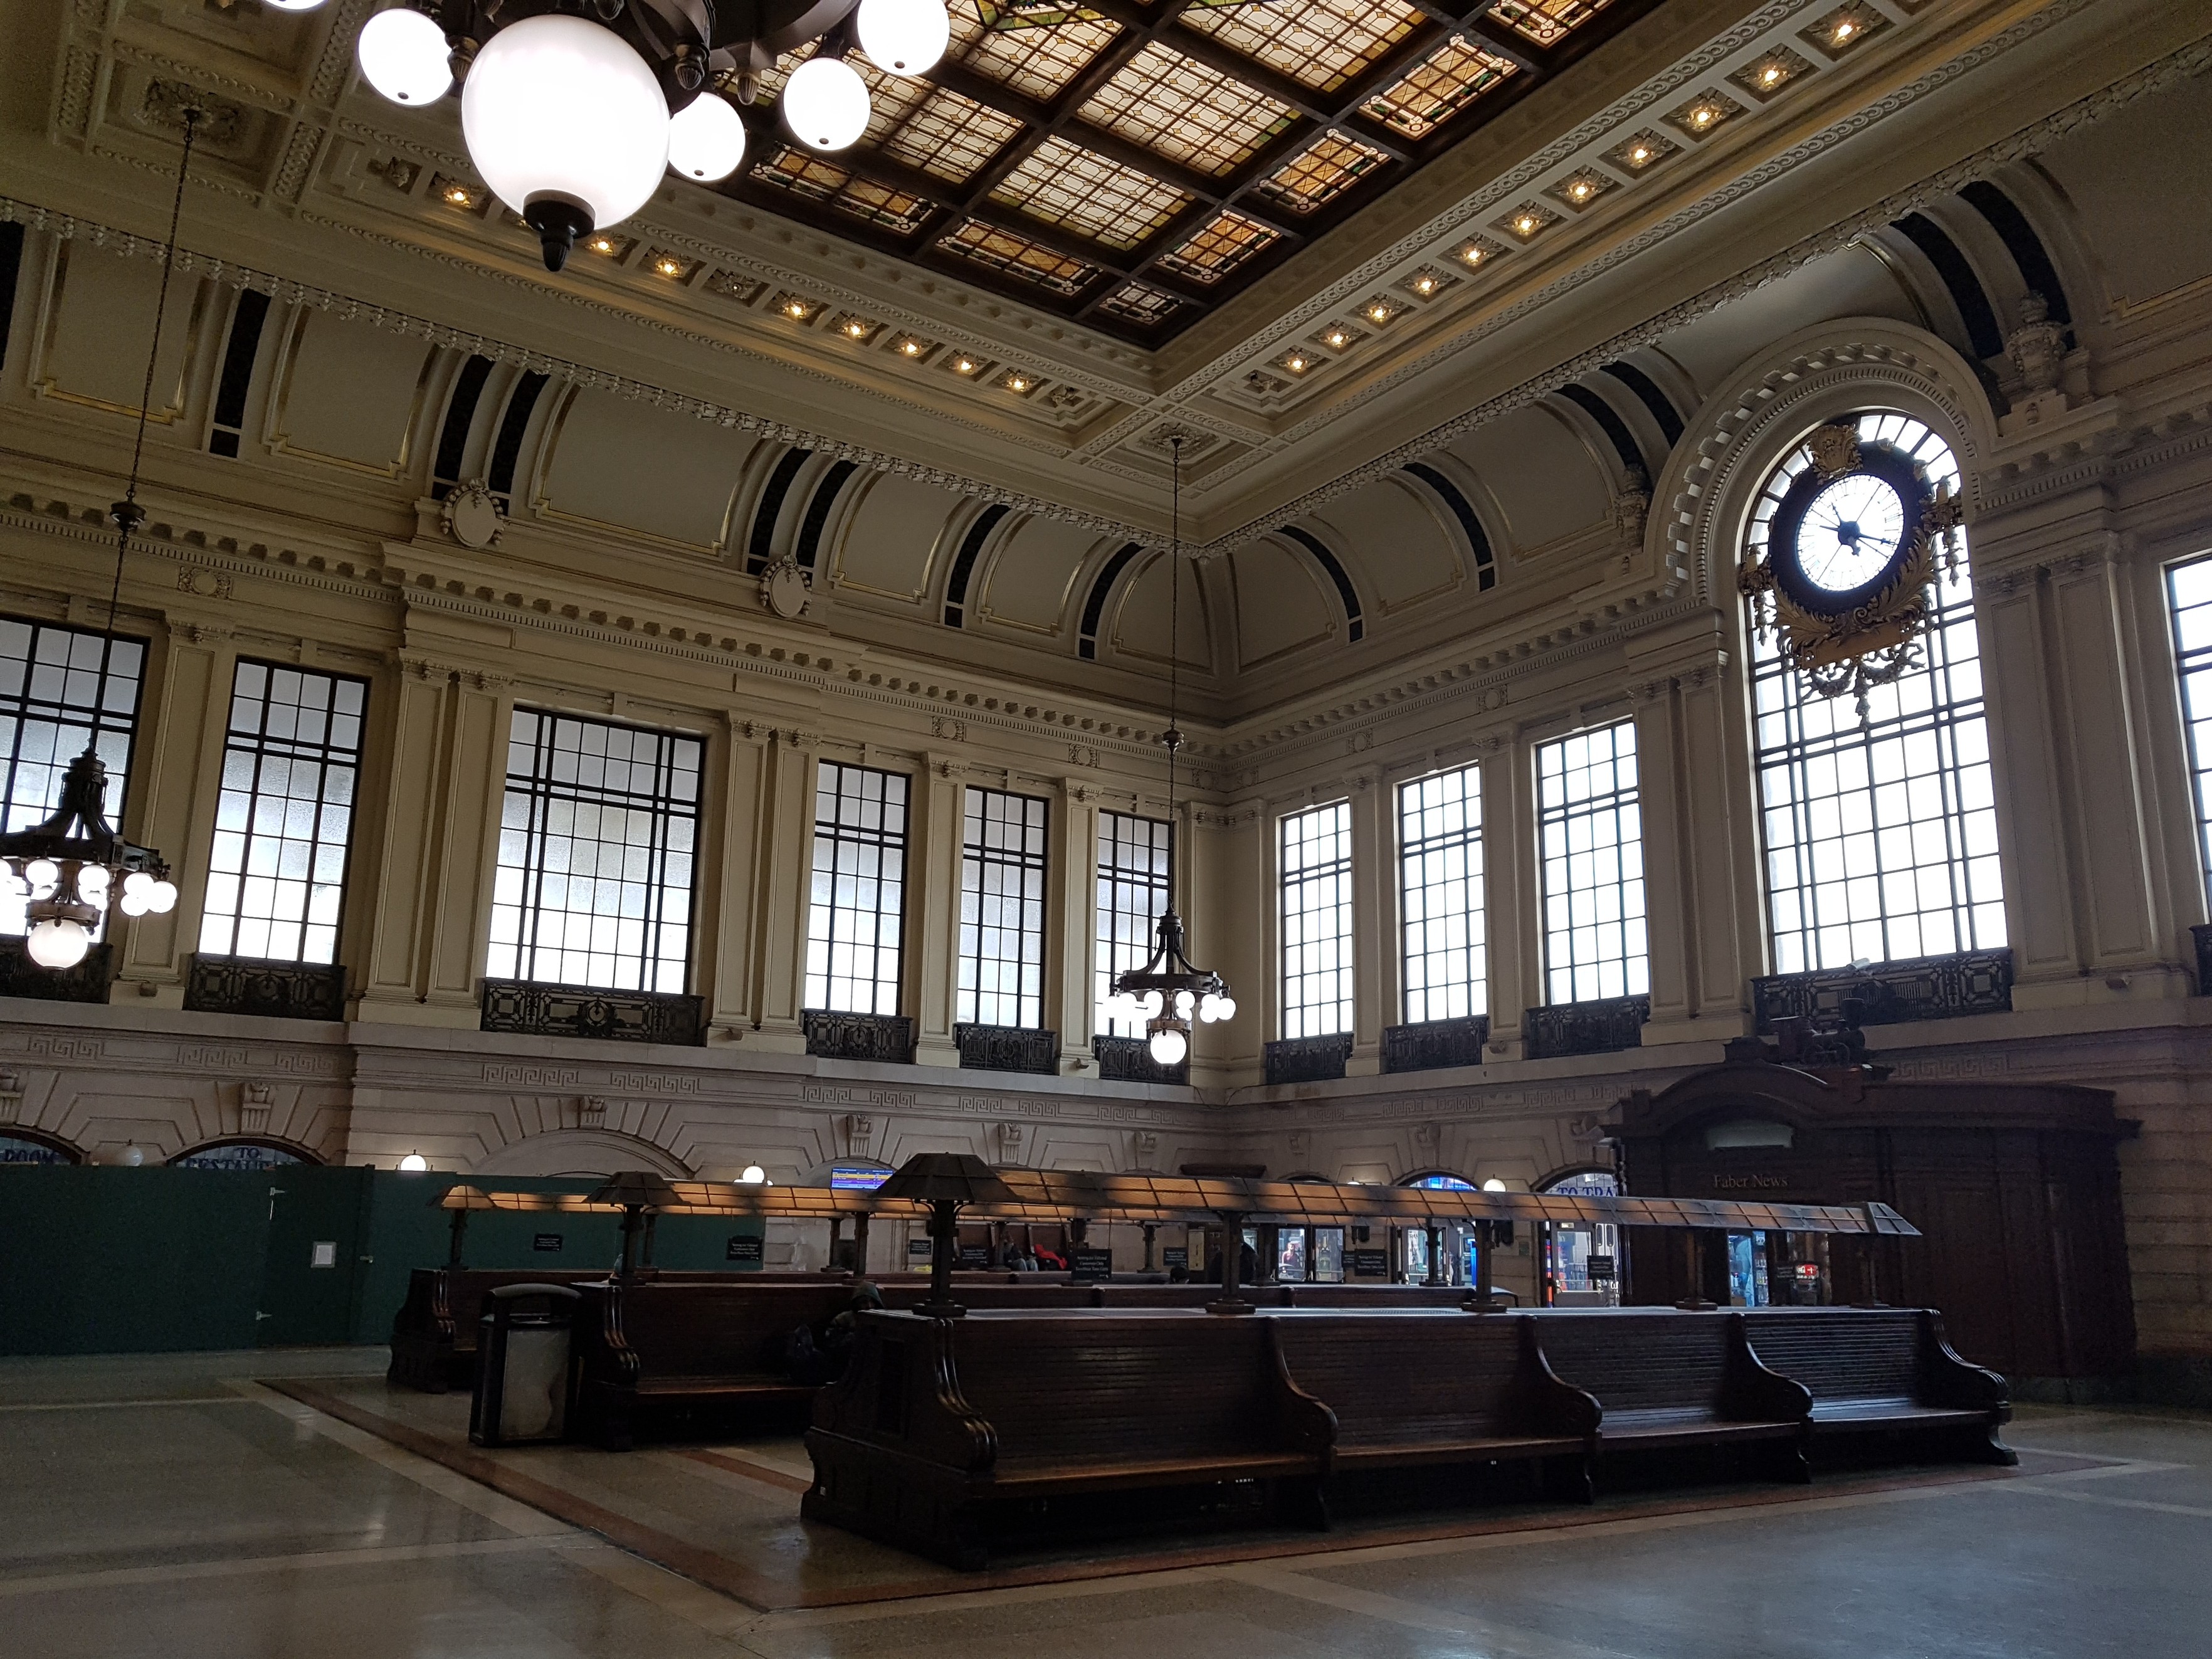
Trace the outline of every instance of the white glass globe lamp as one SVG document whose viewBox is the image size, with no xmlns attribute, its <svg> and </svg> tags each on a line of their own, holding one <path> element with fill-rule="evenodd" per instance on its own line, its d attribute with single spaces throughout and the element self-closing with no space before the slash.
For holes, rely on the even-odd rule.
<svg viewBox="0 0 2212 1659">
<path fill-rule="evenodd" d="M 858 11 L 858 33 L 862 49 L 875 65 L 896 76 L 916 77 L 933 67 L 942 58 L 949 42 L 949 17 L 942 0 L 862 0 Z"/>
<path fill-rule="evenodd" d="M 377 14 L 364 25 L 357 40 L 356 54 L 364 77 L 376 91 L 391 101 L 412 106 L 426 105 L 441 98 L 452 86 L 449 46 L 443 28 L 424 13 L 404 5 Z"/>
<path fill-rule="evenodd" d="M 298 13 L 316 9 L 324 3 L 325 0 L 264 0 L 265 3 L 278 10 Z"/>
<path fill-rule="evenodd" d="M 671 122 L 663 90 L 643 58 L 609 28 L 576 16 L 544 13 L 501 28 L 478 52 L 463 86 L 462 125 L 471 158 L 494 193 L 539 234 L 547 270 L 560 270 L 576 238 L 625 221 L 650 198 L 668 161 Z"/>
<path fill-rule="evenodd" d="M 757 1164 L 748 1164 L 743 1170 L 738 1179 L 741 1184 L 765 1184 L 767 1180 L 763 1168 Z"/>
<path fill-rule="evenodd" d="M 166 914 L 173 909 L 178 901 L 179 890 L 173 883 L 164 879 L 155 882 L 146 893 L 145 901 L 148 909 L 155 914 Z"/>
<path fill-rule="evenodd" d="M 78 964 L 87 955 L 90 940 L 85 928 L 73 919 L 64 917 L 43 920 L 31 928 L 26 940 L 26 951 L 35 963 L 48 969 L 64 969 Z"/>
<path fill-rule="evenodd" d="M 424 1172 L 429 1169 L 428 1159 L 418 1152 L 411 1152 L 400 1158 L 398 1168 L 403 1172 Z"/>
<path fill-rule="evenodd" d="M 1151 1057 L 1157 1064 L 1165 1066 L 1174 1066 L 1182 1061 L 1188 1052 L 1188 1041 L 1183 1032 L 1171 1026 L 1154 1032 L 1149 1041 L 1148 1048 Z"/>
<path fill-rule="evenodd" d="M 1234 1018 L 1237 1010 L 1237 1005 L 1233 997 L 1224 994 L 1219 1000 L 1217 1013 L 1217 1019 L 1224 1022 Z"/>
<path fill-rule="evenodd" d="M 52 860 L 36 859 L 27 865 L 23 871 L 23 879 L 33 892 L 53 886 L 58 879 L 58 867 Z"/>
<path fill-rule="evenodd" d="M 865 131 L 871 111 L 866 87 L 852 66 L 837 58 L 817 57 L 807 59 L 795 70 L 786 84 L 779 106 L 791 133 L 811 149 L 833 152 L 851 146 Z"/>
<path fill-rule="evenodd" d="M 748 140 L 745 128 L 735 108 L 725 99 L 710 92 L 703 93 L 670 120 L 668 167 L 683 176 L 703 182 L 714 182 L 728 177 L 743 161 Z"/>
<path fill-rule="evenodd" d="M 1481 1189 L 1486 1192 L 1501 1193 L 1506 1190 L 1505 1182 L 1500 1178 L 1493 1176 L 1486 1179 L 1481 1183 Z"/>
</svg>

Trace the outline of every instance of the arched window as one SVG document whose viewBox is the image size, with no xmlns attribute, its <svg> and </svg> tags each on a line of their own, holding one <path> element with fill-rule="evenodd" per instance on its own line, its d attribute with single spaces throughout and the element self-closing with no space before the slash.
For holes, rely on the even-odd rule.
<svg viewBox="0 0 2212 1659">
<path fill-rule="evenodd" d="M 207 1144 L 183 1153 L 168 1161 L 173 1167 L 240 1171 L 258 1171 L 305 1164 L 312 1161 L 295 1150 L 274 1143 L 240 1138 Z"/>
<path fill-rule="evenodd" d="M 1964 552 L 1948 569 L 1939 559 L 1928 625 L 1911 665 L 1894 681 L 1869 688 L 1863 720 L 1852 696 L 1825 696 L 1784 662 L 1773 634 L 1756 641 L 1753 652 L 1755 753 L 1762 802 L 1774 971 L 1792 973 L 1999 947 L 2006 942 L 1988 738 L 1970 574 Z M 1899 413 L 1870 412 L 1845 418 L 1864 444 L 1881 440 L 1908 453 L 1937 488 L 1958 486 L 1959 467 L 1948 447 L 1923 423 Z M 1801 442 L 1781 460 L 1764 484 L 1749 519 L 1747 552 L 1763 557 L 1778 507 L 1814 458 L 1809 442 Z"/>
<path fill-rule="evenodd" d="M 0 1164 L 64 1165 L 82 1163 L 82 1155 L 64 1142 L 27 1131 L 14 1130 L 0 1133 Z"/>
</svg>

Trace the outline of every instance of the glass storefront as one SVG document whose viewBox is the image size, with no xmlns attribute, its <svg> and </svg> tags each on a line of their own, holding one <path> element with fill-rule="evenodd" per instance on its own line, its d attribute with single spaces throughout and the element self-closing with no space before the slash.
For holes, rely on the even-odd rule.
<svg viewBox="0 0 2212 1659">
<path fill-rule="evenodd" d="M 1613 1307 L 1620 1304 L 1620 1228 L 1611 1223 L 1546 1223 L 1542 1228 L 1544 1258 L 1544 1301 L 1547 1305 L 1563 1307 Z M 1619 1183 L 1613 1173 L 1592 1170 L 1569 1175 L 1540 1189 L 1548 1193 L 1582 1197 L 1618 1196 Z"/>
</svg>

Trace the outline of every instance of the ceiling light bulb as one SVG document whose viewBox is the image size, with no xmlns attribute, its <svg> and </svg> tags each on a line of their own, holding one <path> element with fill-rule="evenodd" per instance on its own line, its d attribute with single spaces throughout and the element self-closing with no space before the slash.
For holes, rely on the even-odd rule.
<svg viewBox="0 0 2212 1659">
<path fill-rule="evenodd" d="M 668 161 L 671 125 L 665 95 L 651 68 L 626 41 L 598 23 L 570 15 L 540 14 L 501 29 L 482 47 L 471 67 L 462 94 L 463 129 L 471 156 L 492 191 L 541 234 L 548 270 L 559 270 L 574 238 L 631 217 L 652 197 Z"/>
<path fill-rule="evenodd" d="M 1847 39 L 1854 31 L 1855 26 L 1853 22 L 1847 19 L 1838 24 L 1835 32 L 1835 38 L 1839 41 Z"/>
<path fill-rule="evenodd" d="M 857 28 L 861 48 L 877 66 L 898 76 L 916 76 L 929 70 L 941 58 L 949 42 L 950 20 L 942 0 L 862 0 L 858 10 Z"/>
<path fill-rule="evenodd" d="M 410 1152 L 401 1158 L 398 1167 L 403 1172 L 423 1172 L 428 1170 L 429 1166 L 427 1159 L 418 1152 Z"/>
<path fill-rule="evenodd" d="M 841 59 L 817 57 L 800 64 L 787 81 L 779 106 L 792 134 L 813 149 L 834 152 L 848 147 L 864 133 L 871 113 L 867 88 L 856 71 Z"/>
<path fill-rule="evenodd" d="M 1413 285 L 1417 292 L 1425 295 L 1432 292 L 1436 285 L 1434 279 L 1425 276 L 1418 279 Z"/>
<path fill-rule="evenodd" d="M 682 267 L 679 262 L 672 258 L 664 258 L 656 262 L 656 270 L 665 276 L 673 277 L 681 275 Z"/>
<path fill-rule="evenodd" d="M 32 927 L 26 940 L 26 950 L 33 961 L 44 968 L 61 969 L 75 966 L 87 956 L 90 939 L 83 927 L 73 919 L 64 917 L 43 920 Z"/>
<path fill-rule="evenodd" d="M 451 186 L 445 193 L 445 199 L 449 203 L 456 205 L 465 206 L 471 204 L 471 194 L 465 188 L 459 186 Z"/>
<path fill-rule="evenodd" d="M 1018 376 L 1012 378 L 1009 381 L 1010 389 L 1018 392 L 1026 390 L 1029 383 L 1023 378 Z"/>
<path fill-rule="evenodd" d="M 356 54 L 362 74 L 376 91 L 391 101 L 409 105 L 428 104 L 444 95 L 453 84 L 448 45 L 443 27 L 423 13 L 404 5 L 374 15 L 363 27 L 357 40 Z"/>
<path fill-rule="evenodd" d="M 594 251 L 603 254 L 611 254 L 614 251 L 614 245 L 611 240 L 603 236 L 592 238 L 589 245 Z"/>
<path fill-rule="evenodd" d="M 1692 119 L 1694 124 L 1702 126 L 1709 124 L 1714 118 L 1714 112 L 1709 108 L 1701 108 L 1693 112 Z"/>
<path fill-rule="evenodd" d="M 1647 161 L 1651 155 L 1648 147 L 1639 144 L 1631 153 L 1631 160 L 1639 165 Z"/>
<path fill-rule="evenodd" d="M 921 348 L 918 342 L 909 339 L 902 343 L 900 349 L 902 353 L 910 356 L 919 355 Z"/>
<path fill-rule="evenodd" d="M 1341 330 L 1331 332 L 1327 337 L 1328 343 L 1333 347 L 1341 347 L 1346 343 L 1347 337 Z"/>
<path fill-rule="evenodd" d="M 1478 265 L 1486 258 L 1486 252 L 1483 248 L 1472 246 L 1462 252 L 1462 258 L 1465 263 L 1471 266 Z"/>
<path fill-rule="evenodd" d="M 738 112 L 724 97 L 705 91 L 669 121 L 669 168 L 688 178 L 704 182 L 716 182 L 731 175 L 744 161 L 748 135 Z"/>
<path fill-rule="evenodd" d="M 1188 1042 L 1184 1033 L 1170 1026 L 1153 1033 L 1149 1041 L 1149 1053 L 1155 1063 L 1164 1066 L 1180 1064 L 1188 1054 Z"/>
<path fill-rule="evenodd" d="M 1302 356 L 1295 355 L 1287 360 L 1286 366 L 1294 372 L 1304 372 L 1308 366 L 1306 359 Z"/>
<path fill-rule="evenodd" d="M 954 366 L 957 372 L 965 374 L 973 373 L 975 366 L 972 361 L 964 356 L 957 361 Z"/>
<path fill-rule="evenodd" d="M 1770 86 L 1781 78 L 1782 71 L 1778 66 L 1770 64 L 1763 70 L 1761 77 L 1762 82 Z"/>
</svg>

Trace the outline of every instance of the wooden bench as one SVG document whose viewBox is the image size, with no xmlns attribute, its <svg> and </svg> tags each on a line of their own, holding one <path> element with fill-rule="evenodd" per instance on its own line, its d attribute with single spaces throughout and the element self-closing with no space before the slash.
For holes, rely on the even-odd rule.
<svg viewBox="0 0 2212 1659">
<path fill-rule="evenodd" d="M 1955 1353 L 1944 1338 L 1940 1316 L 1929 1310 L 1832 1308 L 1758 1310 L 1745 1315 L 1747 1338 L 1763 1364 L 1808 1387 L 1812 1395 L 1811 1427 L 1815 1437 L 1886 1434 L 1948 1443 L 1984 1461 L 2012 1466 L 2018 1455 L 2002 1443 L 1998 1431 L 2011 1417 L 2007 1382 L 1999 1373 L 1972 1364 Z"/>
<path fill-rule="evenodd" d="M 1327 1463 L 1329 1473 L 1416 1466 L 1526 1462 L 1539 1476 L 1555 1470 L 1567 1493 L 1587 1502 L 1601 1412 L 1595 1399 L 1554 1376 L 1538 1341 L 1537 1322 L 1524 1316 L 1380 1311 L 1345 1315 L 1331 1312 L 1271 1316 L 1292 1382 L 1327 1405 L 1335 1415 L 1338 1431 Z"/>
<path fill-rule="evenodd" d="M 816 1390 L 791 1378 L 785 1366 L 786 1345 L 795 1326 L 825 1322 L 847 1307 L 851 1288 L 840 1281 L 763 1283 L 642 1280 L 583 1285 L 575 1328 L 580 1378 L 573 1435 L 620 1451 L 633 1445 L 640 1413 L 663 1414 L 679 1407 L 778 1409 L 804 1403 Z"/>
<path fill-rule="evenodd" d="M 1320 1485 L 1336 1427 L 1329 1410 L 1295 1385 L 1285 1370 L 1273 1321 L 1164 1310 L 1149 1313 L 979 1314 L 945 1322 L 894 1313 L 865 1315 L 846 1375 L 818 1394 L 807 1443 L 816 1474 L 801 1512 L 965 1569 L 986 1565 L 994 1518 L 1021 1504 L 1031 1527 L 1051 1522 L 1052 1510 L 1036 1501 L 1119 1491 L 1161 1491 L 1265 1481 L 1278 1509 L 1312 1520 L 1322 1516 Z"/>
<path fill-rule="evenodd" d="M 1812 1400 L 1806 1386 L 1766 1368 L 1750 1347 L 1741 1312 L 1610 1310 L 1530 1315 L 1549 1365 L 1561 1380 L 1594 1396 L 1602 1410 L 1596 1440 L 1599 1452 L 1771 1443 L 1784 1479 L 1810 1480 L 1805 1449 Z"/>
<path fill-rule="evenodd" d="M 390 1337 L 392 1357 L 386 1376 L 391 1383 L 434 1394 L 472 1387 L 476 1370 L 477 1328 L 487 1294 L 494 1288 L 524 1282 L 575 1286 L 606 1279 L 609 1269 L 489 1269 L 443 1267 L 412 1269 L 405 1298 L 395 1314 Z M 645 1269 L 645 1275 L 664 1283 L 720 1283 L 736 1277 L 727 1270 L 671 1271 Z M 808 1282 L 835 1285 L 840 1280 L 823 1275 L 750 1275 L 745 1282 Z"/>
</svg>

